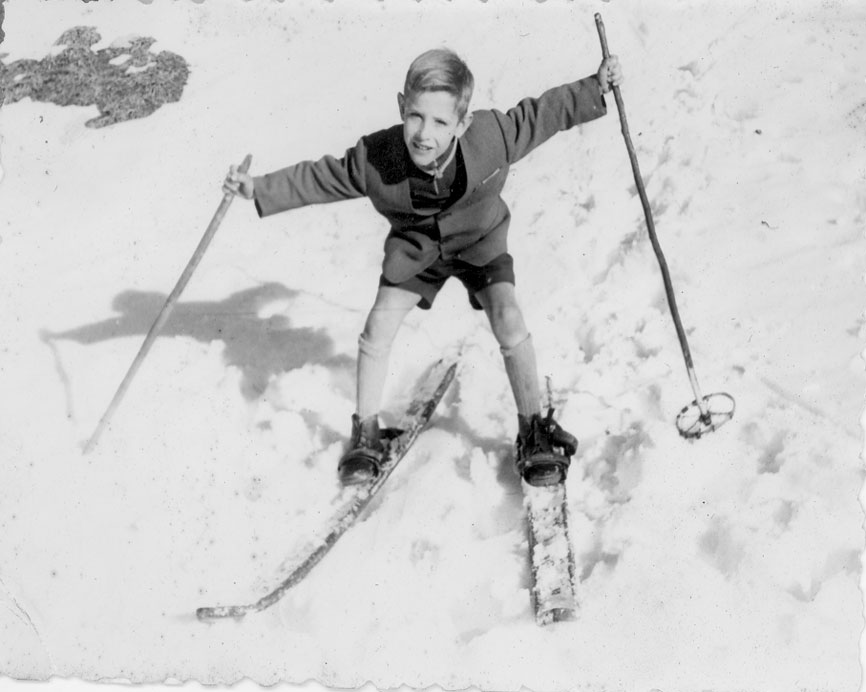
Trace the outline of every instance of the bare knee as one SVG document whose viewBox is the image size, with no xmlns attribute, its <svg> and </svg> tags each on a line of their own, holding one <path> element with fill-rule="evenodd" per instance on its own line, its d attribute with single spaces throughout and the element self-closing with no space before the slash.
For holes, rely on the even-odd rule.
<svg viewBox="0 0 866 692">
<path fill-rule="evenodd" d="M 402 322 L 402 319 L 395 319 L 395 315 L 382 311 L 373 310 L 369 314 L 360 338 L 368 344 L 380 349 L 386 349 L 390 347 Z"/>
<path fill-rule="evenodd" d="M 522 342 L 529 334 L 520 308 L 511 295 L 512 299 L 492 301 L 485 307 L 493 333 L 502 348 L 510 348 Z"/>
<path fill-rule="evenodd" d="M 397 289 L 385 290 L 380 289 L 373 307 L 368 315 L 361 338 L 372 346 L 379 348 L 389 348 L 406 316 L 417 301 L 417 297 L 404 291 L 398 292 Z"/>
<path fill-rule="evenodd" d="M 476 294 L 488 317 L 494 335 L 502 348 L 511 348 L 525 340 L 528 334 L 522 312 L 517 302 L 513 284 L 501 282 L 489 286 Z"/>
</svg>

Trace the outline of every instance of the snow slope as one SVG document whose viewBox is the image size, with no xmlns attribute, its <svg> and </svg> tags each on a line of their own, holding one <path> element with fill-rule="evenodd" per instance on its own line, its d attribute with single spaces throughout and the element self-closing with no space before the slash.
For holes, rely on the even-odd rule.
<svg viewBox="0 0 866 692">
<path fill-rule="evenodd" d="M 3 332 L 0 365 L 0 672 L 11 677 L 77 676 L 92 679 L 300 682 L 312 678 L 329 685 L 619 690 L 854 690 L 860 682 L 862 508 L 863 301 L 866 99 L 863 5 L 852 2 L 755 3 L 657 2 L 269 2 L 39 3 L 7 1 L 3 63 L 57 52 L 54 41 L 72 26 L 96 26 L 104 47 L 140 34 L 186 59 L 191 74 L 181 99 L 144 118 L 93 130 L 84 126 L 97 109 L 23 101 L 0 108 L 0 265 Z M 736 418 L 718 432 L 692 444 L 678 437 L 672 419 L 692 397 L 611 99 L 607 118 L 560 135 L 513 168 L 506 190 L 520 298 L 563 424 L 582 440 L 568 484 L 582 608 L 578 621 L 540 630 L 532 623 L 519 486 L 509 458 L 516 417 L 495 340 L 458 285 L 447 285 L 432 311 L 410 315 L 394 350 L 385 421 L 398 410 L 411 383 L 443 349 L 464 343 L 463 370 L 434 422 L 389 482 L 388 494 L 301 586 L 268 611 L 239 622 L 199 623 L 196 606 L 249 602 L 276 584 L 284 558 L 319 524 L 336 487 L 334 469 L 353 409 L 355 342 L 375 292 L 385 228 L 366 200 L 305 209 L 260 221 L 249 204 L 236 202 L 99 446 L 86 457 L 81 451 L 213 214 L 227 166 L 251 152 L 256 173 L 350 147 L 360 134 L 392 124 L 406 66 L 421 49 L 446 44 L 465 56 L 476 76 L 475 107 L 511 107 L 519 98 L 595 71 L 600 54 L 592 13 L 602 11 L 612 51 L 622 58 L 628 119 L 703 389 L 735 396 Z"/>
</svg>

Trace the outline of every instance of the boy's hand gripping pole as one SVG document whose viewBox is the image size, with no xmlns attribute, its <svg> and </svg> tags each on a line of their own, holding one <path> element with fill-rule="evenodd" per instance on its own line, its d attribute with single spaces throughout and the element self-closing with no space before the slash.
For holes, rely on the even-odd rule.
<svg viewBox="0 0 866 692">
<path fill-rule="evenodd" d="M 167 321 L 174 307 L 200 261 L 223 219 L 235 195 L 227 191 L 191 258 L 148 333 L 138 353 L 93 433 L 83 448 L 85 454 L 89 453 L 95 446 L 122 400 L 132 380 L 161 330 Z M 251 155 L 247 155 L 239 168 L 240 172 L 247 173 L 251 163 Z"/>
<path fill-rule="evenodd" d="M 612 88 L 618 111 L 622 134 L 625 141 L 636 185 L 644 211 L 648 234 L 662 274 L 669 307 L 676 329 L 683 354 L 690 382 L 696 399 L 681 410 L 676 419 L 678 430 L 683 437 L 696 439 L 708 432 L 713 431 L 732 418 L 735 407 L 734 399 L 727 393 L 718 393 L 702 396 L 697 380 L 692 359 L 685 332 L 682 325 L 667 264 L 658 240 L 654 225 L 650 206 L 642 179 L 635 151 L 630 136 L 623 101 L 619 87 L 614 84 Z M 595 13 L 595 20 L 601 44 L 604 60 L 610 57 L 603 22 L 600 13 Z"/>
</svg>

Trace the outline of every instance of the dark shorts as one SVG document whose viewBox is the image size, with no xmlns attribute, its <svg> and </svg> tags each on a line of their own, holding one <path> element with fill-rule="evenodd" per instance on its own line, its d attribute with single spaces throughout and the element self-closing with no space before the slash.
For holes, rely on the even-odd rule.
<svg viewBox="0 0 866 692">
<path fill-rule="evenodd" d="M 440 259 L 422 272 L 401 283 L 393 283 L 380 275 L 379 286 L 397 287 L 420 295 L 418 307 L 425 310 L 430 309 L 437 294 L 449 277 L 457 277 L 467 289 L 470 303 L 475 310 L 483 309 L 475 295 L 479 291 L 495 283 L 504 282 L 515 284 L 512 255 L 504 252 L 483 266 L 476 266 L 460 260 L 446 260 Z"/>
</svg>

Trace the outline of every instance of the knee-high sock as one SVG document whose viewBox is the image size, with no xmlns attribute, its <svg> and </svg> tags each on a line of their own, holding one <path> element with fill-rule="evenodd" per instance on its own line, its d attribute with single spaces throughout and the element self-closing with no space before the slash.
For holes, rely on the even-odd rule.
<svg viewBox="0 0 866 692">
<path fill-rule="evenodd" d="M 359 337 L 359 342 L 357 373 L 357 414 L 362 420 L 378 413 L 381 406 L 381 399 L 388 372 L 391 343 L 385 345 L 373 343 L 367 339 L 363 333 Z"/>
<path fill-rule="evenodd" d="M 528 418 L 535 414 L 540 412 L 540 392 L 535 352 L 531 335 L 528 335 L 523 341 L 510 348 L 501 348 L 507 375 L 509 379 L 519 415 Z"/>
</svg>

